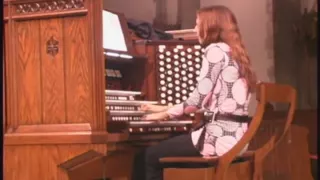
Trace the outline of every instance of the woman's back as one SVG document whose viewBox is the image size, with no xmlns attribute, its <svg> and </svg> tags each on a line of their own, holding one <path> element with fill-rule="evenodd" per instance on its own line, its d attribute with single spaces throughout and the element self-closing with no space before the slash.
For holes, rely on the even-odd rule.
<svg viewBox="0 0 320 180">
<path fill-rule="evenodd" d="M 238 64 L 235 60 L 231 59 L 229 55 L 230 51 L 230 47 L 224 43 L 213 43 L 205 49 L 206 57 L 205 55 L 203 59 L 201 75 L 199 77 L 199 89 L 201 85 L 200 83 L 202 78 L 206 78 L 209 76 L 206 71 L 210 66 L 214 66 L 213 70 L 220 73 L 215 73 L 211 72 L 211 75 L 218 74 L 218 76 L 213 84 L 213 88 L 212 92 L 207 95 L 204 100 L 201 107 L 212 112 L 218 112 L 222 114 L 247 115 L 248 113 L 248 104 L 250 99 L 250 95 L 248 92 L 247 83 L 244 78 L 240 77 L 239 68 Z M 211 83 L 207 84 L 202 83 L 202 85 L 207 87 Z M 222 69 L 219 64 L 219 62 L 222 66 Z"/>
<path fill-rule="evenodd" d="M 222 155 L 235 145 L 245 132 L 248 126 L 247 122 L 228 121 L 215 116 L 217 114 L 222 114 L 243 116 L 248 114 L 248 106 L 250 98 L 250 94 L 248 91 L 246 80 L 240 76 L 239 67 L 238 63 L 234 60 L 230 58 L 230 47 L 225 43 L 212 43 L 205 49 L 205 53 L 203 59 L 201 72 L 198 81 L 199 81 L 197 89 L 191 96 L 201 98 L 201 94 L 205 93 L 211 88 L 211 92 L 207 93 L 203 100 L 199 99 L 202 109 L 208 112 L 213 112 L 214 115 L 210 117 L 210 121 L 202 128 L 196 131 L 192 132 L 192 140 L 195 145 L 201 145 L 200 151 L 202 155 L 207 156 L 218 155 Z"/>
</svg>

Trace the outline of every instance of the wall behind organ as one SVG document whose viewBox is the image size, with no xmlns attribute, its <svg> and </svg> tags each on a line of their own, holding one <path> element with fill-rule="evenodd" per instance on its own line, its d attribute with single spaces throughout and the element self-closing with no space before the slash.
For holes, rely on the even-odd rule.
<svg viewBox="0 0 320 180">
<path fill-rule="evenodd" d="M 118 12 L 124 13 L 124 15 L 128 18 L 138 19 L 143 21 L 152 22 L 155 17 L 156 13 L 156 2 L 153 0 L 103 0 L 104 2 L 104 8 Z"/>
<path fill-rule="evenodd" d="M 103 0 L 104 4 L 104 8 L 124 13 L 126 17 L 134 19 L 146 21 L 152 23 L 156 17 L 157 13 L 164 14 L 159 18 L 166 19 L 167 24 L 175 24 L 180 21 L 182 29 L 194 28 L 195 23 L 196 11 L 200 6 L 200 0 Z M 165 6 L 163 9 L 164 12 L 159 12 L 160 8 L 157 9 L 157 6 L 161 6 Z"/>
<path fill-rule="evenodd" d="M 253 66 L 256 71 L 259 80 L 264 81 L 269 81 L 273 82 L 274 78 L 273 39 L 273 33 L 272 10 L 272 0 L 246 0 L 242 1 L 232 0 L 201 0 L 201 7 L 213 5 L 224 5 L 231 9 L 235 15 L 238 21 L 239 26 L 242 36 L 244 44 L 247 49 L 252 62 Z"/>
</svg>

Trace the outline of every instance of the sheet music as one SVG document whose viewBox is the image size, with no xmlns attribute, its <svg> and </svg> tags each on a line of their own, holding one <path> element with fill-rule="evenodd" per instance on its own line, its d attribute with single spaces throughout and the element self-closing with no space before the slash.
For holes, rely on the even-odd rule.
<svg viewBox="0 0 320 180">
<path fill-rule="evenodd" d="M 120 22 L 118 15 L 104 10 L 102 11 L 103 23 L 103 48 L 106 49 L 114 50 L 119 51 L 127 51 L 127 48 L 124 36 Z"/>
</svg>

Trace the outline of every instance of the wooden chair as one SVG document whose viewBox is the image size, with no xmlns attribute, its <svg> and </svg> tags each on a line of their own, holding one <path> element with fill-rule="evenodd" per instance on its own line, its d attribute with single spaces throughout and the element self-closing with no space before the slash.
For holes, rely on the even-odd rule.
<svg viewBox="0 0 320 180">
<path fill-rule="evenodd" d="M 171 164 L 186 164 L 190 165 L 195 164 L 203 164 L 206 166 L 202 168 L 187 168 L 173 167 L 164 168 L 164 180 L 184 179 L 189 180 L 223 180 L 228 179 L 232 180 L 241 179 L 247 179 L 262 180 L 262 162 L 267 155 L 281 140 L 285 135 L 288 130 L 293 119 L 296 103 L 296 91 L 292 86 L 272 83 L 261 83 L 257 85 L 257 93 L 256 97 L 259 102 L 256 109 L 256 112 L 251 121 L 247 131 L 235 146 L 226 153 L 219 157 L 217 156 L 209 158 L 195 157 L 168 157 L 160 159 L 160 162 L 166 167 L 166 163 Z M 251 141 L 258 129 L 263 117 L 267 103 L 285 103 L 290 105 L 284 127 L 281 133 L 276 133 L 271 136 L 266 143 L 265 143 L 257 149 L 253 151 L 248 151 L 243 154 L 244 155 L 238 156 L 243 148 Z"/>
</svg>

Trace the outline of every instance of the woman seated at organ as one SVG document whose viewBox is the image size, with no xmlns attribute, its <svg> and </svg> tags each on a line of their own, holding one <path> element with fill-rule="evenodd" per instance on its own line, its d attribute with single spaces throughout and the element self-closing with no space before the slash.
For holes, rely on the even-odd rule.
<svg viewBox="0 0 320 180">
<path fill-rule="evenodd" d="M 212 6 L 203 8 L 198 11 L 195 30 L 200 43 L 204 49 L 204 53 L 201 70 L 198 79 L 198 83 L 196 88 L 187 100 L 182 103 L 170 107 L 153 105 L 144 105 L 140 108 L 145 111 L 149 111 L 154 112 L 143 117 L 146 120 L 163 120 L 178 117 L 187 114 L 193 113 L 199 110 L 205 111 L 207 115 L 206 122 L 202 127 L 188 134 L 177 136 L 147 148 L 144 155 L 143 166 L 145 166 L 145 178 L 148 180 L 162 180 L 162 169 L 158 160 L 163 157 L 182 156 L 221 156 L 233 147 L 237 143 L 248 128 L 248 106 L 251 94 L 256 86 L 256 79 L 251 67 L 251 63 L 246 50 L 243 44 L 236 18 L 230 10 L 223 6 Z M 138 170 L 133 173 L 139 173 Z"/>
</svg>

